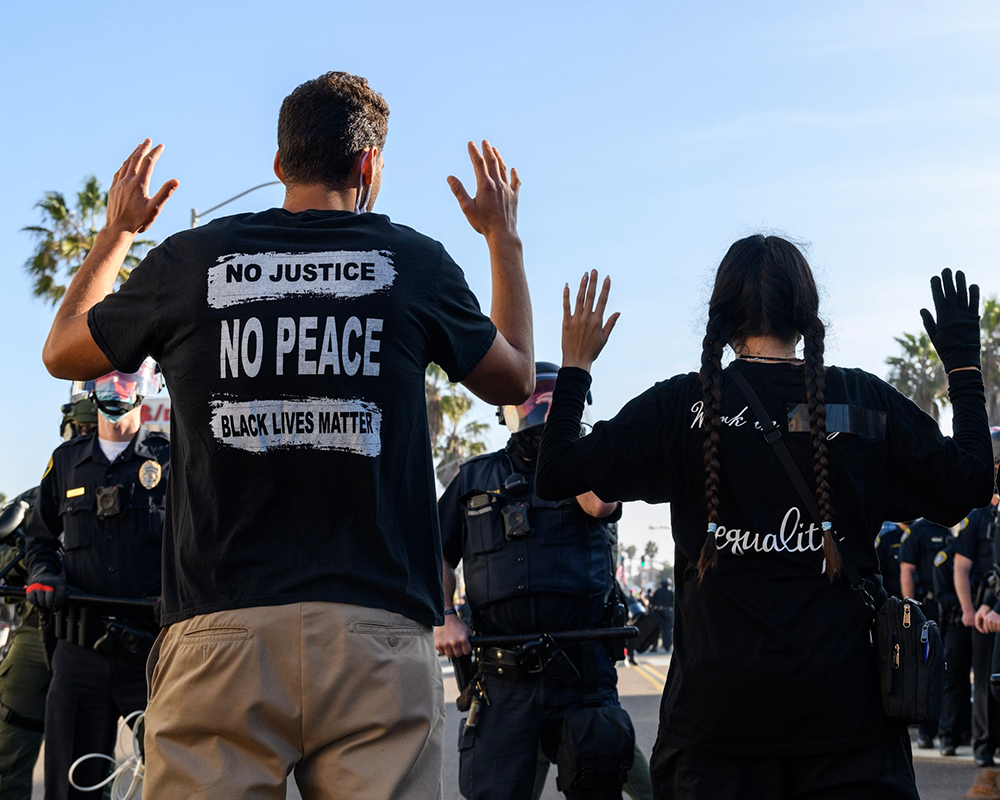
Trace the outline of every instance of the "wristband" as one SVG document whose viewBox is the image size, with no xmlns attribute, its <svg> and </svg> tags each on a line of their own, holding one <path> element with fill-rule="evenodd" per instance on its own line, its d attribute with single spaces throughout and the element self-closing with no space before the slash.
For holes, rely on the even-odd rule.
<svg viewBox="0 0 1000 800">
<path fill-rule="evenodd" d="M 457 616 L 457 610 L 454 608 L 449 608 L 444 610 L 444 615 L 446 616 L 453 615 Z"/>
</svg>

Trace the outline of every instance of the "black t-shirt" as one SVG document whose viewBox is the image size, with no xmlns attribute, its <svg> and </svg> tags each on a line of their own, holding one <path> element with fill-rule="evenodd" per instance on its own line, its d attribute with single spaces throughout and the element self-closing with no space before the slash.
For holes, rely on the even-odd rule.
<svg viewBox="0 0 1000 800">
<path fill-rule="evenodd" d="M 917 569 L 917 593 L 925 594 L 933 591 L 933 579 L 934 561 L 938 553 L 945 548 L 953 536 L 949 529 L 921 517 L 912 523 L 909 530 L 902 538 L 902 545 L 899 557 L 900 562 L 915 565 Z"/>
<path fill-rule="evenodd" d="M 876 665 L 869 638 L 870 612 L 844 579 L 828 580 L 821 531 L 801 508 L 801 500 L 727 371 L 723 383 L 717 564 L 699 581 L 696 565 L 707 533 L 702 390 L 697 374 L 681 375 L 656 385 L 629 403 L 612 421 L 597 423 L 591 435 L 576 439 L 589 376 L 581 370 L 561 369 L 540 452 L 537 492 L 549 500 L 590 488 L 602 499 L 670 502 L 675 550 L 675 650 L 661 706 L 660 738 L 679 749 L 715 756 L 788 755 L 854 749 L 885 741 L 899 732 L 882 711 Z M 956 439 L 943 438 L 936 423 L 895 389 L 864 371 L 829 367 L 826 373 L 829 477 L 834 528 L 842 549 L 864 577 L 877 582 L 878 562 L 873 543 L 883 520 L 929 516 L 952 523 L 991 496 L 993 477 L 982 378 L 977 372 L 954 373 L 949 390 L 955 411 Z M 813 475 L 813 453 L 807 419 L 802 366 L 742 363 L 729 368 L 742 371 L 779 427 L 790 452 L 805 476 Z"/>
<path fill-rule="evenodd" d="M 442 622 L 440 546 L 424 392 L 424 368 L 434 360 L 454 382 L 465 378 L 489 350 L 497 330 L 482 312 L 462 273 L 440 244 L 377 214 L 272 209 L 261 213 L 227 217 L 195 230 L 178 233 L 150 252 L 121 290 L 91 309 L 89 320 L 93 337 L 116 368 L 133 371 L 147 354 L 161 363 L 172 398 L 171 430 L 175 470 L 169 487 L 163 582 L 165 623 L 228 608 L 322 600 L 386 608 L 428 625 Z"/>
<path fill-rule="evenodd" d="M 997 519 L 995 506 L 990 505 L 973 511 L 961 522 L 955 552 L 964 556 L 973 562 L 970 575 L 973 584 L 977 586 L 992 572 L 994 562 L 993 541 L 996 536 Z"/>
<path fill-rule="evenodd" d="M 885 522 L 876 538 L 875 547 L 881 574 L 883 578 L 883 585 L 888 594 L 902 599 L 899 563 L 900 559 L 901 541 L 905 531 L 901 525 L 893 522 Z"/>
</svg>

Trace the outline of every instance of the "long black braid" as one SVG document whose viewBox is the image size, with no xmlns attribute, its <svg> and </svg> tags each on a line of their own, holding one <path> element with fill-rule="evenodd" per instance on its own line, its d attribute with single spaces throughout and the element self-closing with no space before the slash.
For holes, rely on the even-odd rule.
<svg viewBox="0 0 1000 800">
<path fill-rule="evenodd" d="M 727 343 L 739 350 L 747 337 L 768 335 L 790 343 L 800 336 L 804 339 L 805 383 L 813 459 L 814 486 L 821 516 L 827 573 L 831 580 L 841 571 L 841 556 L 832 529 L 832 510 L 828 477 L 828 453 L 826 433 L 825 376 L 824 356 L 825 327 L 818 315 L 818 293 L 808 262 L 793 244 L 781 238 L 756 235 L 734 243 L 720 264 L 709 308 L 709 319 L 703 343 L 700 374 L 703 402 L 705 488 L 708 528 L 697 566 L 700 580 L 717 561 L 716 530 L 719 524 L 720 503 L 719 490 L 721 467 L 719 458 L 722 400 L 722 354 Z"/>
<path fill-rule="evenodd" d="M 719 453 L 722 401 L 722 373 L 721 360 L 727 338 L 721 334 L 724 323 L 721 313 L 710 318 L 703 344 L 700 375 L 703 399 L 702 411 L 705 434 L 704 445 L 705 489 L 709 524 L 718 525 L 720 504 L 719 493 L 720 471 Z M 716 564 L 717 556 L 716 538 L 713 533 L 708 533 L 698 560 L 698 575 L 703 578 L 708 569 Z"/>
</svg>

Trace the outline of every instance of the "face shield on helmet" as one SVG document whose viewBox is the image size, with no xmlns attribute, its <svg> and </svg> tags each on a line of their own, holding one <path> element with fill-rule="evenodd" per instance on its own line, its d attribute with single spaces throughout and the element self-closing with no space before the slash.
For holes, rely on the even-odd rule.
<svg viewBox="0 0 1000 800">
<path fill-rule="evenodd" d="M 136 373 L 125 373 L 115 371 L 88 382 L 84 386 L 102 414 L 111 422 L 118 422 L 129 412 L 140 406 L 143 398 L 157 392 L 160 387 L 160 377 L 158 367 L 152 359 L 147 358 Z"/>
<path fill-rule="evenodd" d="M 507 426 L 514 435 L 530 429 L 543 426 L 548 417 L 559 367 L 549 362 L 536 362 L 536 381 L 533 393 L 525 402 L 519 405 L 508 405 L 499 407 L 497 412 L 499 421 Z M 588 406 L 593 402 L 589 391 L 581 425 L 581 436 L 588 433 L 592 425 Z"/>
</svg>

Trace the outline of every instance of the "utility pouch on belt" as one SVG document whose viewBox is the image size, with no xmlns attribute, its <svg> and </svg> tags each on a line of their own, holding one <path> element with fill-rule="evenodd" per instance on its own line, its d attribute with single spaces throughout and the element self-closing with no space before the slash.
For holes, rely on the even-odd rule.
<svg viewBox="0 0 1000 800">
<path fill-rule="evenodd" d="M 917 602 L 911 599 L 901 600 L 881 592 L 885 599 L 878 608 L 867 590 L 863 579 L 846 553 L 842 553 L 842 568 L 852 587 L 872 612 L 874 628 L 872 635 L 880 678 L 883 709 L 890 718 L 909 724 L 936 721 L 939 715 L 944 685 L 943 643 L 937 623 L 926 619 Z M 733 378 L 760 424 L 766 440 L 772 447 L 816 525 L 822 528 L 823 522 L 817 501 L 791 456 L 777 428 L 770 419 L 752 388 L 738 369 L 732 369 Z"/>
<path fill-rule="evenodd" d="M 143 660 L 147 658 L 155 641 L 155 637 L 149 632 L 118 621 L 105 621 L 105 633 L 97 639 L 92 646 L 94 650 L 105 656 L 113 655 L 117 649 Z"/>
<path fill-rule="evenodd" d="M 635 735 L 631 721 L 627 713 L 618 706 L 584 707 L 570 712 L 564 717 L 557 758 L 558 769 L 557 788 L 571 800 L 608 800 L 621 798 L 622 787 L 633 764 Z"/>
</svg>

